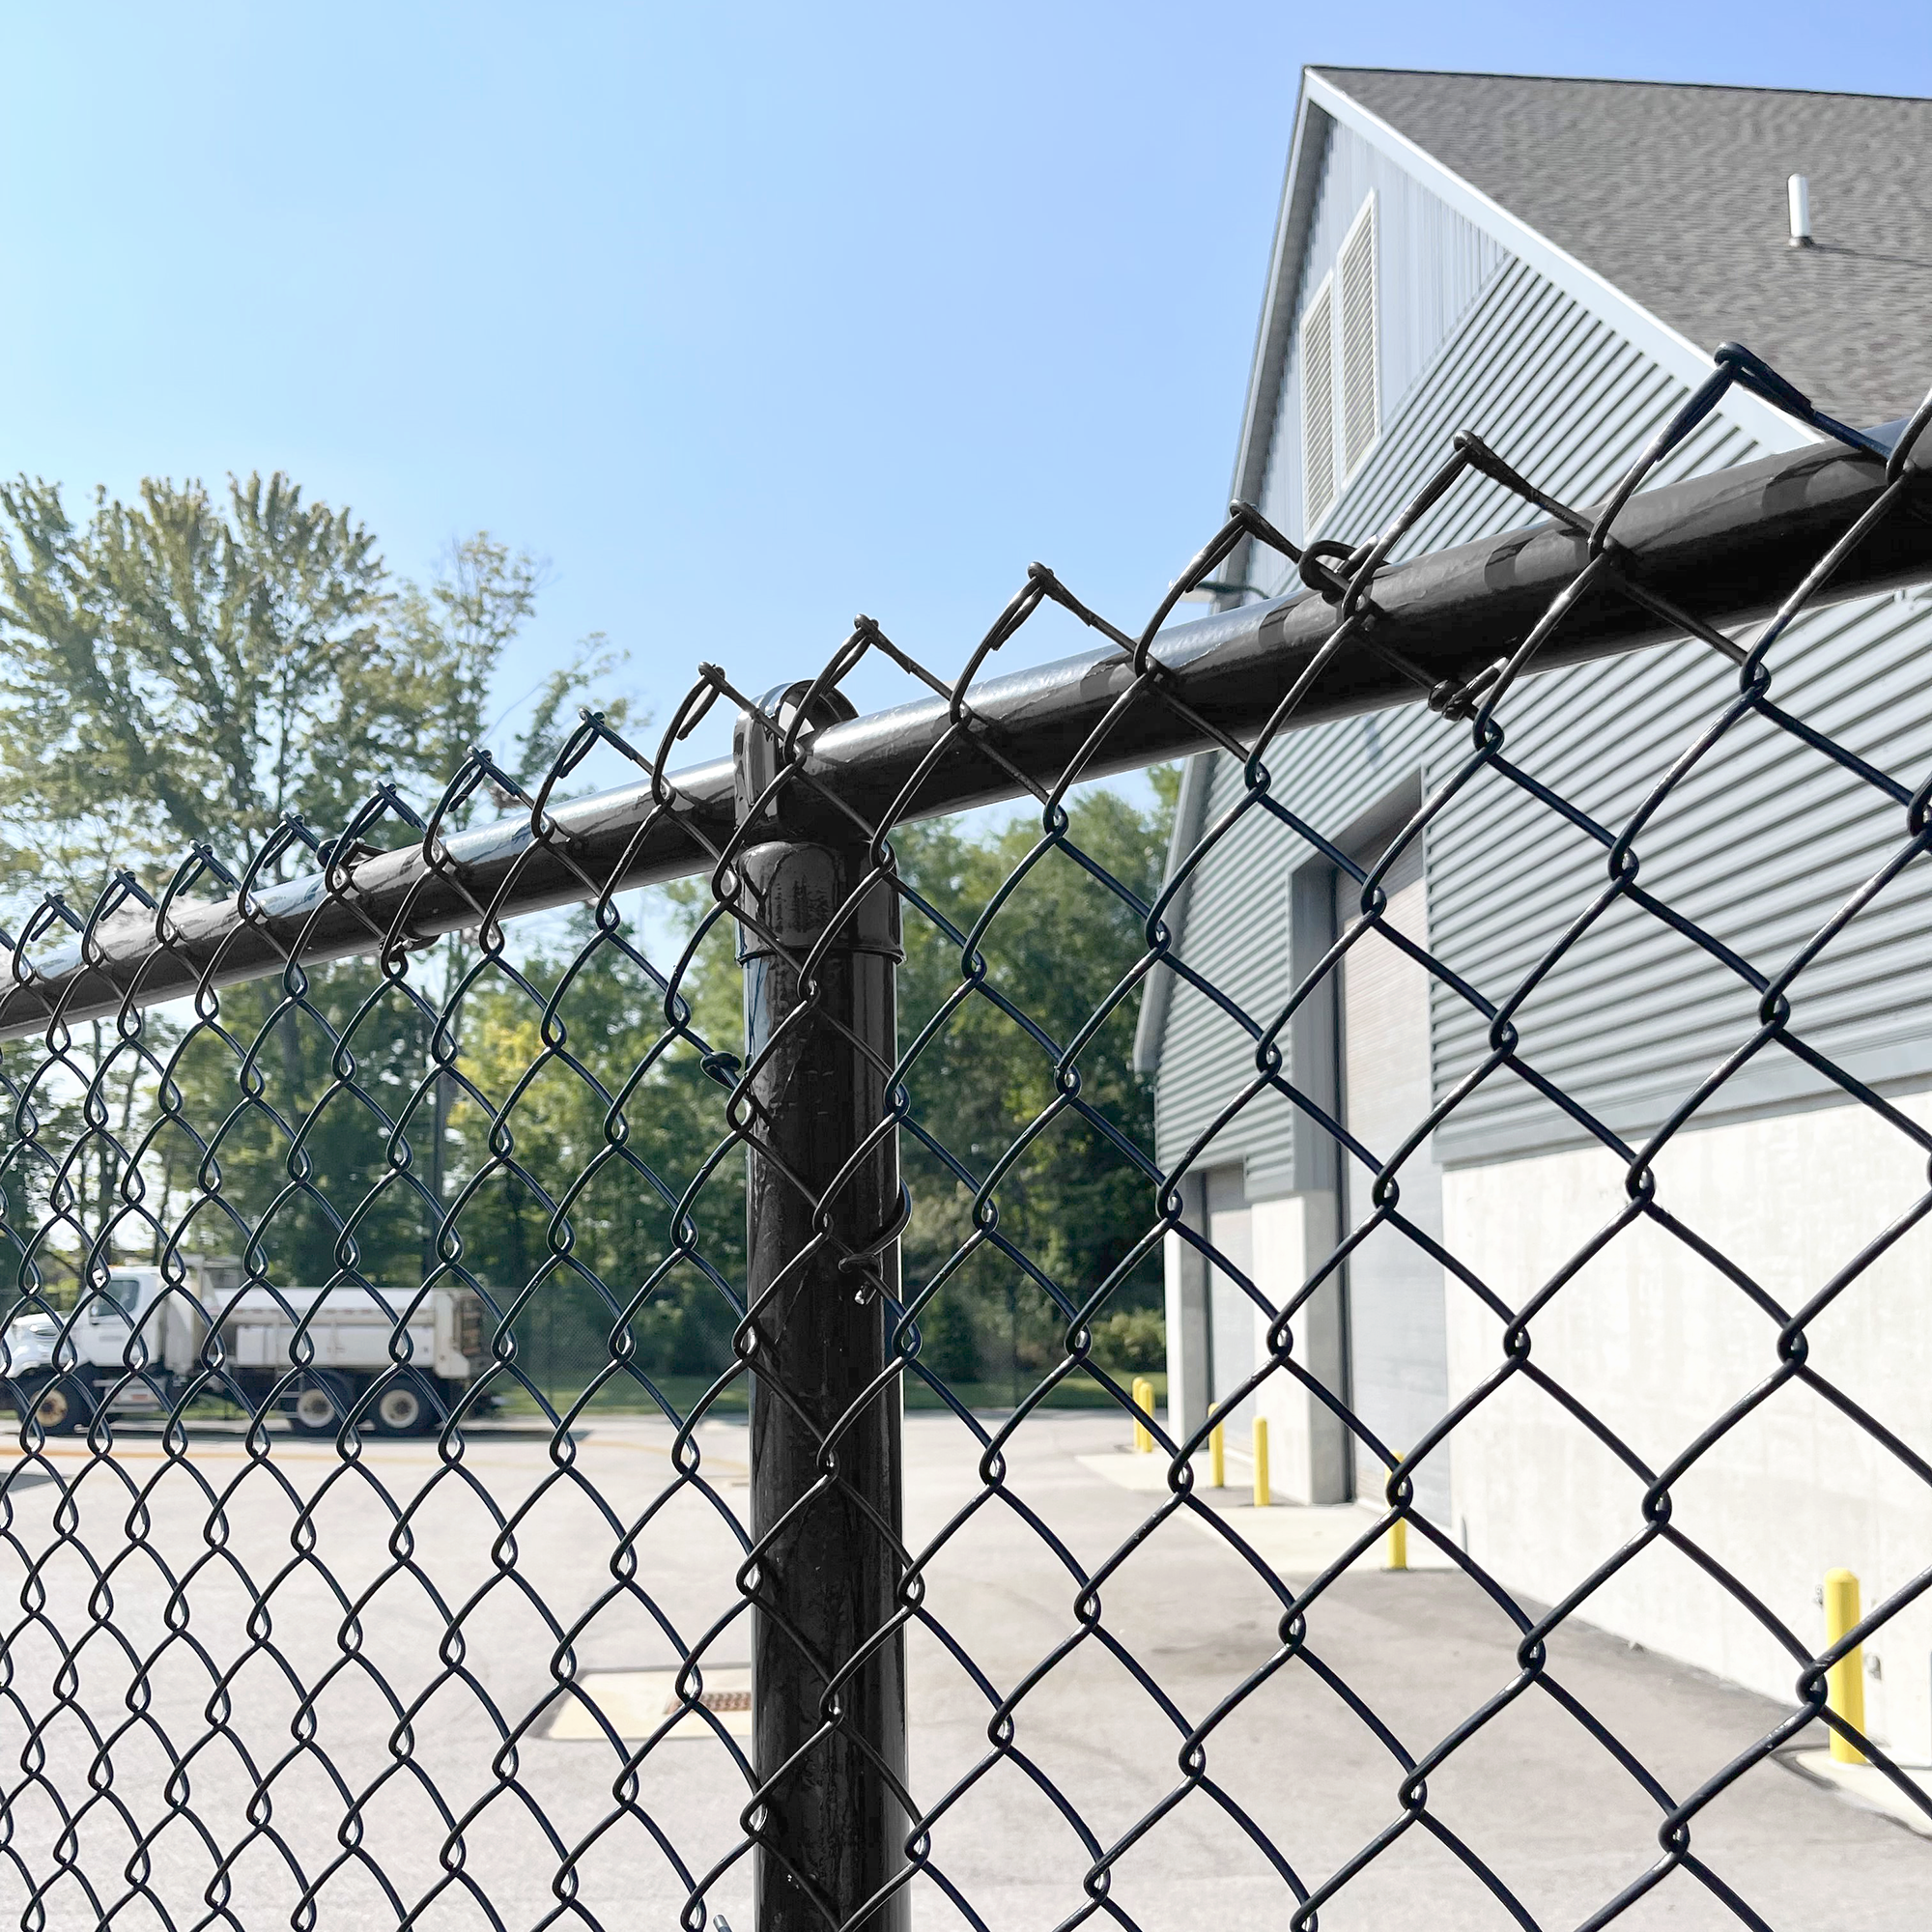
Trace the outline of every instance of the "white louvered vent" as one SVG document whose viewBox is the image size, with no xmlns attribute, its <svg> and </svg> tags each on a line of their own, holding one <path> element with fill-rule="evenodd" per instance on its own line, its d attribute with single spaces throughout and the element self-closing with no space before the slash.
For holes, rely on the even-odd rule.
<svg viewBox="0 0 1932 1932">
<path fill-rule="evenodd" d="M 1301 329 L 1302 414 L 1304 471 L 1304 535 L 1312 535 L 1335 497 L 1335 410 L 1333 369 L 1332 281 L 1326 278 L 1304 313 Z"/>
<path fill-rule="evenodd" d="M 1341 469 L 1344 478 L 1351 474 L 1373 444 L 1378 430 L 1378 381 L 1377 340 L 1377 201 L 1372 192 L 1353 223 L 1340 254 L 1337 279 L 1340 284 L 1341 323 Z"/>
</svg>

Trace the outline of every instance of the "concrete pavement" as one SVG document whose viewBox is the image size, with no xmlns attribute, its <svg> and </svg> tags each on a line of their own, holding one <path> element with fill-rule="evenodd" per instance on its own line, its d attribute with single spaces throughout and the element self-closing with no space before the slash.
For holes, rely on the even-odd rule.
<svg viewBox="0 0 1932 1932">
<path fill-rule="evenodd" d="M 715 1496 L 670 1491 L 669 1431 L 641 1418 L 598 1417 L 560 1467 L 527 1433 L 475 1440 L 459 1467 L 439 1472 L 431 1444 L 382 1442 L 345 1468 L 326 1442 L 278 1440 L 271 1470 L 249 1469 L 236 1440 L 198 1438 L 185 1469 L 138 1439 L 79 1485 L 79 1538 L 101 1575 L 59 1530 L 54 1485 L 19 1489 L 0 1561 L 0 1603 L 9 1605 L 11 1695 L 0 1696 L 0 1766 L 14 1796 L 13 1854 L 45 1874 L 62 1826 L 43 1783 L 82 1805 L 96 1742 L 71 1712 L 45 1729 L 43 1784 L 16 1772 L 29 1721 L 49 1709 L 58 1660 L 45 1622 L 79 1641 L 79 1700 L 98 1733 L 118 1728 L 114 1796 L 85 1806 L 77 1833 L 99 1896 L 64 1877 L 47 1899 L 50 1932 L 100 1922 L 139 1833 L 149 1831 L 150 1886 L 179 1925 L 198 1918 L 216 1857 L 167 1796 L 183 1776 L 219 1848 L 244 1847 L 227 1873 L 231 1912 L 251 1930 L 286 1921 L 298 1895 L 292 1865 L 322 1881 L 319 1927 L 385 1927 L 429 1895 L 424 1927 L 529 1926 L 559 1907 L 552 1881 L 573 1846 L 578 1907 L 608 1925 L 673 1927 L 690 1880 L 736 1843 L 746 1783 L 725 1744 L 688 1725 L 624 1782 L 619 1750 L 579 1714 L 559 1723 L 550 1664 L 561 1627 L 578 1625 L 576 1674 L 633 1730 L 651 1706 L 636 1680 L 716 1625 L 715 1664 L 742 1668 L 751 1646 L 731 1584 L 746 1496 L 743 1425 L 720 1424 L 700 1435 Z M 1371 1727 L 1307 1662 L 1294 1662 L 1244 1699 L 1208 1741 L 1208 1777 L 1118 1862 L 1111 1901 L 1148 1930 L 1287 1923 L 1293 1893 L 1239 1820 L 1266 1834 L 1303 1884 L 1318 1885 L 1400 1814 L 1401 1769 Z M 1430 1813 L 1493 1868 L 1540 1926 L 1571 1927 L 1656 1860 L 1657 1804 L 1549 1694 L 1532 1689 L 1429 1779 Z M 1697 1820 L 1692 1849 L 1772 1925 L 1876 1932 L 1932 1921 L 1932 1843 L 1776 1764 L 1766 1764 Z M 1513 1626 L 1466 1577 L 1441 1570 L 1386 1576 L 1371 1562 L 1346 1575 L 1309 1613 L 1309 1650 L 1417 1754 L 1515 1676 Z M 1195 1723 L 1276 1652 L 1281 1598 L 1212 1527 L 1175 1519 L 1135 1547 L 1101 1589 L 1101 1627 Z M 1014 1744 L 1105 1844 L 1127 1833 L 1179 1786 L 1178 1725 L 1104 1643 L 1089 1636 L 1019 1706 Z M 1004 1691 L 1075 1630 L 1076 1581 L 1012 1499 L 986 1500 L 930 1561 L 926 1605 Z M 1577 1626 L 1552 1643 L 1552 1673 L 1680 1797 L 1775 1721 L 1773 1705 Z M 1033 1775 L 1009 1760 L 973 1784 L 933 1827 L 932 1857 L 990 1927 L 1053 1927 L 1080 1909 L 1091 1852 Z M 1009 1489 L 1090 1570 L 1127 1546 L 1160 1495 L 1117 1480 L 1128 1432 L 1109 1416 L 1065 1412 L 1030 1420 L 1010 1450 Z M 1511 1918 L 1440 1840 L 1413 1828 L 1321 1911 L 1322 1929 L 1506 1926 Z M 909 1646 L 914 1789 L 928 1805 L 987 1757 L 987 1699 L 933 1636 L 916 1630 Z M 907 1527 L 919 1547 L 980 1492 L 976 1447 L 951 1416 L 926 1412 L 907 1422 Z M 1291 1576 L 1306 1573 L 1349 1525 L 1333 1513 L 1253 1512 L 1225 1492 L 1225 1523 Z M 1621 1921 L 1631 1927 L 1733 1926 L 1738 1919 L 1682 1870 Z M 709 1889 L 709 1908 L 749 1932 L 750 1878 L 741 1860 Z M 47 1551 L 44 1622 L 19 1610 L 22 1551 Z M 915 1917 L 921 1928 L 966 1923 L 932 1881 L 918 1881 Z M 128 1709 L 128 1647 L 153 1661 L 149 1708 Z M 292 1678 L 311 1688 L 314 1732 L 343 1780 L 294 1740 L 308 1727 Z M 453 1817 L 468 1817 L 464 1866 L 446 1873 L 437 1854 Z M 0 1917 L 20 1914 L 19 1873 L 0 1861 Z M 270 1778 L 271 1812 L 251 1823 L 242 1809 L 254 1776 Z M 434 1477 L 429 1497 L 399 1525 L 390 1504 Z M 498 1577 L 488 1551 L 513 1538 L 514 1576 Z M 189 1643 L 168 1606 L 177 1589 L 192 1604 Z M 314 1554 L 297 1529 L 297 1499 L 312 1503 Z M 616 1785 L 636 1806 L 607 1830 Z M 460 1645 L 446 1639 L 451 1611 L 468 1603 Z M 501 1734 L 537 1713 L 511 1754 Z M 138 1900 L 117 1922 L 155 1922 Z"/>
</svg>

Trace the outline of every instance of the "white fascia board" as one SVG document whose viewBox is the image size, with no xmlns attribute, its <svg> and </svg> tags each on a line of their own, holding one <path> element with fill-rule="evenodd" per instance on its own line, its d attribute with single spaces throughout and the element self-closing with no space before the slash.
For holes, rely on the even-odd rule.
<svg viewBox="0 0 1932 1932">
<path fill-rule="evenodd" d="M 1441 163 L 1432 155 L 1311 70 L 1303 71 L 1304 98 L 1389 156 L 1441 200 L 1617 331 L 1672 376 L 1693 390 L 1712 373 L 1712 355 Z M 1800 448 L 1824 439 L 1734 384 L 1715 409 L 1768 452 Z"/>
<path fill-rule="evenodd" d="M 1209 770 L 1214 753 L 1196 753 L 1184 760 L 1163 878 L 1163 889 L 1199 842 L 1208 795 Z M 1170 1008 L 1175 976 L 1171 971 L 1156 967 L 1147 978 L 1132 1050 L 1132 1070 L 1150 1076 L 1159 1070 L 1166 1018 Z M 1191 874 L 1170 901 L 1164 921 L 1169 930 L 1171 951 L 1183 944 L 1188 903 L 1195 880 Z"/>
<path fill-rule="evenodd" d="M 1284 273 L 1293 273 L 1297 286 L 1305 237 L 1293 233 L 1297 191 L 1313 131 L 1309 123 L 1308 76 L 1304 71 L 1304 85 L 1297 102 L 1262 309 L 1259 322 L 1231 492 L 1237 498 L 1250 493 L 1249 471 L 1258 438 L 1264 449 L 1272 435 L 1276 401 L 1269 347 L 1282 301 L 1293 299 L 1294 288 L 1283 290 Z"/>
</svg>

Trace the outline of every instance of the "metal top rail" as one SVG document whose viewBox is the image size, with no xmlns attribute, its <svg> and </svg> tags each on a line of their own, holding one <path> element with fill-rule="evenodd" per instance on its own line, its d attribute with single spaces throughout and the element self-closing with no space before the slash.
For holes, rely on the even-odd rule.
<svg viewBox="0 0 1932 1932">
<path fill-rule="evenodd" d="M 1293 708 L 1293 728 L 1430 697 L 1447 703 L 1523 640 L 1591 557 L 1596 511 L 1544 523 L 1401 563 L 1381 564 L 1400 528 L 1327 569 L 1312 559 L 1303 569 L 1316 587 L 974 685 L 968 696 L 924 700 L 826 726 L 809 741 L 801 776 L 765 831 L 789 839 L 851 832 L 852 816 L 877 826 L 1020 797 L 1024 780 L 1047 788 L 1184 755 L 1271 720 L 1297 680 L 1315 671 Z M 732 762 L 727 757 L 355 861 L 215 902 L 185 899 L 114 914 L 35 961 L 31 936 L 13 953 L 0 1007 L 0 1039 L 154 1004 L 275 973 L 295 955 L 313 962 L 377 952 L 407 908 L 404 929 L 425 942 L 442 933 L 709 870 L 737 827 Z M 1932 478 L 1843 444 L 1822 444 L 1635 495 L 1613 505 L 1615 579 L 1571 612 L 1529 668 L 1547 670 L 1769 615 L 1901 479 L 1908 498 L 1854 545 L 1811 602 L 1841 600 L 1932 578 Z M 1370 614 L 1373 637 L 1321 662 L 1341 604 Z M 1467 436 L 1440 481 L 1497 461 Z M 1080 757 L 1097 725 L 1124 702 L 1096 752 Z M 1152 668 L 1163 701 L 1133 703 Z M 1440 492 L 1431 490 L 1406 513 L 1404 527 Z"/>
</svg>

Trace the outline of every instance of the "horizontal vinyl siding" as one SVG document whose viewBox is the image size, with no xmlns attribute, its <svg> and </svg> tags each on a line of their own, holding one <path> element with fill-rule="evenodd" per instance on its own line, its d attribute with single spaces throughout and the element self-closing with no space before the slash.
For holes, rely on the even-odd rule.
<svg viewBox="0 0 1932 1932">
<path fill-rule="evenodd" d="M 1371 191 L 1377 194 L 1378 347 L 1381 418 L 1387 424 L 1488 281 L 1509 258 L 1497 242 L 1449 208 L 1389 158 L 1349 130 L 1330 124 L 1296 299 L 1297 321 L 1277 403 L 1261 507 L 1274 524 L 1293 536 L 1303 533 L 1303 484 L 1299 423 L 1301 373 L 1299 318 L 1340 255 L 1345 237 Z"/>
<path fill-rule="evenodd" d="M 1391 520 L 1444 460 L 1459 428 L 1473 428 L 1534 480 L 1581 503 L 1604 496 L 1686 392 L 1620 338 L 1523 265 L 1512 262 L 1485 289 L 1419 382 L 1386 419 L 1380 442 L 1329 519 L 1329 527 L 1358 540 Z M 1239 828 L 1203 860 L 1190 894 L 1181 956 L 1266 1027 L 1289 998 L 1288 878 L 1313 849 L 1279 822 L 1251 808 Z M 1291 734 L 1267 753 L 1271 796 L 1335 841 L 1398 789 L 1444 777 L 1468 746 L 1468 726 L 1444 722 L 1419 704 Z M 1253 1043 L 1200 992 L 1177 982 L 1164 1034 L 1157 1092 L 1157 1157 L 1170 1168 L 1254 1075 Z M 1535 521 L 1520 500 L 1481 477 L 1464 477 L 1406 539 L 1397 555 L 1421 554 Z M 1272 1094 L 1260 1096 L 1217 1135 L 1206 1160 L 1242 1159 L 1258 1195 L 1286 1187 L 1293 1146 L 1293 1110 Z M 1589 667 L 1524 685 L 1511 707 L 1537 701 L 1594 742 L 1602 732 L 1563 696 L 1617 668 Z M 1669 476 L 1741 461 L 1756 452 L 1738 433 L 1713 419 L 1670 462 Z M 1438 989 L 1434 1008 L 1437 1086 L 1467 1068 L 1471 1036 L 1466 1015 L 1446 1011 Z M 1539 856 L 1550 842 L 1546 817 L 1496 799 L 1489 807 L 1501 823 L 1481 837 Z M 1206 827 L 1210 834 L 1241 796 L 1239 768 L 1214 753 Z M 1432 920 L 1443 866 L 1429 833 Z"/>
<path fill-rule="evenodd" d="M 1315 857 L 1315 849 L 1272 815 L 1251 806 L 1196 872 L 1180 952 L 1187 966 L 1237 1000 L 1263 1028 L 1273 1023 L 1289 997 L 1289 879 L 1295 868 Z M 1270 795 L 1329 837 L 1340 832 L 1412 780 L 1429 745 L 1452 730 L 1421 705 L 1293 735 L 1269 753 Z M 1157 1077 L 1156 1155 L 1164 1169 L 1171 1167 L 1255 1075 L 1254 1042 L 1194 987 L 1178 980 L 1172 994 Z M 1293 1109 L 1271 1090 L 1252 1100 L 1196 1159 L 1208 1162 L 1244 1161 L 1251 1199 L 1287 1192 L 1293 1147 Z M 1224 753 L 1210 753 L 1211 782 L 1204 838 L 1210 837 L 1244 796 L 1241 768 Z"/>
<path fill-rule="evenodd" d="M 1203 838 L 1209 838 L 1235 819 L 1193 879 L 1179 952 L 1189 968 L 1208 979 L 1260 1027 L 1266 1027 L 1287 996 L 1288 874 L 1281 826 L 1264 811 L 1236 812 L 1245 793 L 1242 767 L 1222 754 L 1211 758 Z M 1242 1025 L 1184 980 L 1176 980 L 1168 1011 L 1156 1095 L 1156 1158 L 1169 1171 L 1255 1074 L 1255 1040 Z M 1288 1110 L 1276 1094 L 1264 1092 L 1249 1103 L 1195 1160 L 1198 1167 L 1240 1161 L 1258 1172 L 1285 1162 L 1288 1150 Z"/>
<path fill-rule="evenodd" d="M 1579 506 L 1601 499 L 1687 392 L 1623 339 L 1520 263 L 1496 273 L 1386 424 L 1378 447 L 1327 519 L 1328 529 L 1357 542 L 1387 523 L 1447 456 L 1456 430 L 1470 427 L 1540 486 Z M 1818 754 L 1751 718 L 1670 801 L 1638 840 L 1641 883 L 1773 975 L 1902 837 L 1902 814 Z M 1647 912 L 1617 907 L 1529 999 L 1517 1020 L 1526 1060 L 1628 1138 L 1648 1132 L 1752 1030 L 1758 995 Z M 1442 962 L 1500 1004 L 1606 884 L 1605 850 L 1497 775 L 1485 773 L 1432 824 L 1426 842 L 1432 944 Z M 1736 690 L 1736 671 L 1706 646 L 1688 642 L 1523 681 L 1501 708 L 1508 756 L 1615 831 Z M 1820 612 L 1796 625 L 1773 652 L 1773 698 L 1910 784 L 1932 761 L 1932 611 L 1923 600 L 1889 596 Z M 1932 867 L 1920 861 L 1801 979 L 1793 996 L 1798 1032 L 1866 1078 L 1932 1077 Z M 1252 811 L 1240 834 L 1206 858 L 1197 878 L 1183 953 L 1266 1025 L 1288 997 L 1287 879 L 1309 851 L 1288 829 Z M 1467 754 L 1470 733 L 1415 706 L 1294 733 L 1267 753 L 1272 796 L 1335 839 L 1405 779 L 1438 785 Z M 1253 1072 L 1253 1046 L 1183 986 L 1171 1007 L 1159 1073 L 1159 1154 L 1170 1165 Z M 1437 1135 L 1437 1157 L 1452 1162 L 1544 1151 L 1583 1138 L 1577 1125 L 1506 1073 L 1479 1088 Z M 1406 539 L 1398 556 L 1440 549 L 1537 520 L 1500 487 L 1464 477 Z M 1225 1130 L 1209 1159 L 1239 1157 L 1270 1192 L 1286 1175 L 1293 1124 L 1271 1097 Z M 1487 1023 L 1439 982 L 1432 999 L 1434 1080 L 1438 1099 L 1487 1052 Z M 1820 1078 L 1774 1048 L 1711 1113 L 1801 1101 L 1826 1092 Z M 1729 467 L 1761 453 L 1742 433 L 1711 417 L 1662 466 L 1656 482 Z M 1239 794 L 1237 770 L 1216 755 L 1210 828 Z"/>
<path fill-rule="evenodd" d="M 1904 840 L 1904 814 L 1869 786 L 1762 720 L 1743 719 L 1672 794 L 1636 840 L 1638 883 L 1772 978 Z M 1736 973 L 1641 908 L 1622 903 L 1601 920 L 1535 990 L 1516 1017 L 1523 1058 L 1631 1143 L 1641 1140 L 1756 1030 L 1759 994 Z M 1615 831 L 1736 692 L 1736 673 L 1701 646 L 1682 645 L 1537 682 L 1505 711 L 1506 755 Z M 1432 909 L 1439 956 L 1499 1002 L 1608 882 L 1604 848 L 1526 803 L 1513 785 L 1487 777 L 1438 823 L 1432 844 Z M 1918 782 L 1932 756 L 1932 613 L 1920 599 L 1888 596 L 1818 612 L 1773 649 L 1773 700 L 1907 783 Z M 1862 1079 L 1915 1081 L 1932 1069 L 1932 867 L 1912 866 L 1794 983 L 1792 1030 Z M 1478 1089 L 1437 1139 L 1446 1159 L 1495 1157 L 1581 1141 L 1582 1131 L 1507 1071 Z M 1830 1095 L 1826 1081 L 1783 1050 L 1770 1047 L 1699 1111 L 1701 1121 Z M 1438 1089 L 1463 1077 L 1486 1054 L 1488 1026 L 1463 1002 L 1437 989 L 1435 1041 Z"/>
</svg>

